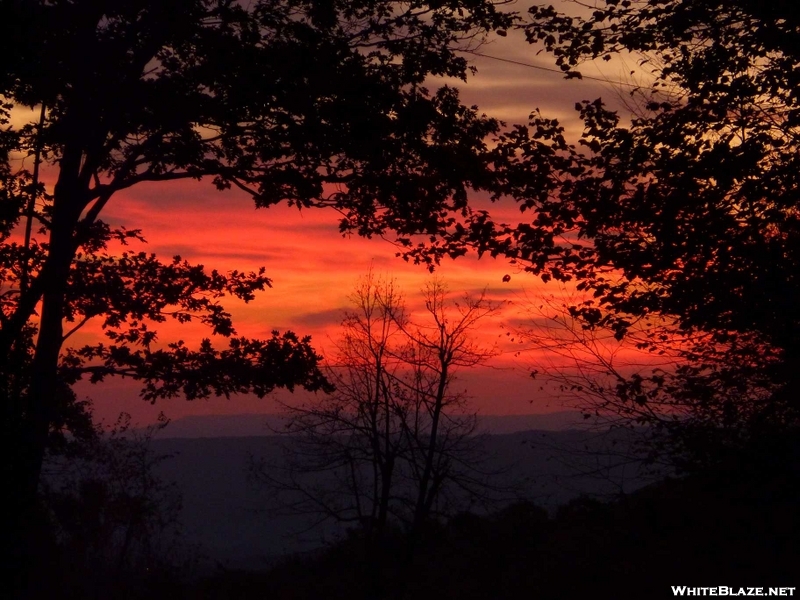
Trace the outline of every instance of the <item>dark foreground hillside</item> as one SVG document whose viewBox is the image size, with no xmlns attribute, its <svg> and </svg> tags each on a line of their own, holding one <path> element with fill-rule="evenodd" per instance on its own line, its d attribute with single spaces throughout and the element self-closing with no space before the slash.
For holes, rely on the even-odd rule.
<svg viewBox="0 0 800 600">
<path fill-rule="evenodd" d="M 518 504 L 490 516 L 459 515 L 443 526 L 432 528 L 409 564 L 403 565 L 404 543 L 399 535 L 380 549 L 368 549 L 356 535 L 315 557 L 289 558 L 267 573 L 228 572 L 206 580 L 188 589 L 186 598 L 359 599 L 363 598 L 454 599 L 582 598 L 673 598 L 672 586 L 726 586 L 730 588 L 797 586 L 800 581 L 800 520 L 791 488 L 786 481 L 761 482 L 763 487 L 748 482 L 695 480 L 661 482 L 610 504 L 579 498 L 562 507 L 551 519 L 544 510 L 528 503 Z"/>
<path fill-rule="evenodd" d="M 510 467 L 502 476 L 526 485 L 527 499 L 512 501 L 491 510 L 463 511 L 427 525 L 412 542 L 399 528 L 389 530 L 381 539 L 369 538 L 357 530 L 327 528 L 325 540 L 317 533 L 292 534 L 304 525 L 303 518 L 279 516 L 264 501 L 263 492 L 248 485 L 245 466 L 249 454 L 276 455 L 279 446 L 274 438 L 228 438 L 156 441 L 156 451 L 176 454 L 158 466 L 163 477 L 172 477 L 183 494 L 183 540 L 169 552 L 133 571 L 112 562 L 91 562 L 43 540 L 42 573 L 30 598 L 216 600 L 238 599 L 309 600 L 411 600 L 553 598 L 671 598 L 673 586 L 709 587 L 692 595 L 746 595 L 749 588 L 787 588 L 776 592 L 785 597 L 800 594 L 800 530 L 798 461 L 733 461 L 724 468 L 650 483 L 624 460 L 626 435 L 599 436 L 585 432 L 530 432 L 492 436 L 485 441 L 496 465 Z M 84 523 L 102 528 L 102 520 Z"/>
<path fill-rule="evenodd" d="M 51 579 L 42 581 L 41 598 L 106 598 L 138 600 L 319 600 L 412 600 L 554 598 L 611 598 L 652 599 L 673 597 L 672 586 L 724 586 L 735 590 L 752 588 L 784 586 L 781 596 L 797 595 L 800 576 L 800 524 L 795 491 L 798 481 L 769 477 L 758 480 L 699 478 L 668 480 L 608 503 L 579 497 L 552 514 L 531 503 L 519 503 L 490 515 L 462 514 L 428 528 L 409 554 L 407 539 L 397 531 L 376 545 L 355 534 L 316 552 L 286 557 L 263 569 L 224 569 L 192 579 L 181 578 L 178 572 L 165 568 L 98 584 L 103 574 L 98 571 L 50 571 Z M 713 595 L 699 591 L 693 595 Z"/>
</svg>

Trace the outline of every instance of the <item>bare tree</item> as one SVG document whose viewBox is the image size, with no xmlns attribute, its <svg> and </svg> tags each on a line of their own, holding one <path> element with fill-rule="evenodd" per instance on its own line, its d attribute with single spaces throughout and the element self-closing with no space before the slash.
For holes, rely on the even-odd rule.
<svg viewBox="0 0 800 600">
<path fill-rule="evenodd" d="M 457 464 L 467 437 L 475 433 L 476 419 L 474 414 L 463 420 L 466 396 L 450 391 L 457 369 L 473 367 L 486 362 L 497 351 L 477 346 L 470 336 L 481 320 L 498 310 L 482 295 L 476 299 L 465 296 L 463 303 L 449 303 L 446 288 L 440 280 L 433 280 L 424 290 L 426 311 L 430 317 L 429 324 L 416 327 L 401 326 L 409 341 L 410 355 L 406 361 L 412 368 L 412 379 L 408 391 L 413 399 L 414 413 L 413 424 L 406 422 L 410 461 L 417 493 L 414 511 L 413 529 L 417 530 L 428 518 L 444 483 L 450 479 L 465 482 L 465 473 L 458 471 Z M 462 415 L 461 420 L 452 416 Z"/>
<path fill-rule="evenodd" d="M 560 299 L 553 296 L 526 300 L 523 324 L 509 332 L 525 348 L 518 354 L 529 357 L 528 368 L 534 378 L 542 382 L 540 391 L 557 396 L 563 405 L 580 410 L 584 420 L 584 428 L 597 436 L 591 448 L 557 448 L 562 459 L 583 476 L 592 475 L 619 485 L 620 492 L 626 488 L 620 474 L 639 482 L 659 477 L 671 469 L 672 463 L 667 434 L 674 423 L 684 422 L 691 415 L 691 402 L 667 393 L 670 383 L 685 362 L 688 345 L 701 342 L 686 337 L 666 318 L 643 318 L 631 323 L 627 335 L 622 339 L 609 329 L 587 323 L 575 308 L 582 306 L 582 297 L 564 290 L 564 294 Z"/>
<path fill-rule="evenodd" d="M 542 381 L 542 390 L 558 396 L 561 403 L 581 410 L 588 428 L 612 442 L 602 454 L 595 449 L 573 452 L 561 447 L 558 451 L 575 465 L 586 464 L 585 457 L 597 457 L 597 467 L 588 470 L 610 481 L 609 473 L 633 467 L 635 480 L 659 479 L 666 475 L 737 471 L 743 464 L 758 465 L 757 461 L 769 461 L 770 452 L 785 452 L 792 442 L 775 424 L 792 422 L 792 407 L 776 402 L 779 385 L 770 375 L 779 356 L 759 341 L 758 334 L 733 336 L 725 341 L 711 332 L 681 327 L 675 318 L 656 314 L 630 318 L 624 336 L 605 325 L 600 312 L 590 313 L 592 299 L 568 294 L 560 300 L 552 297 L 529 301 L 526 323 L 509 332 L 524 345 L 523 353 L 532 358 L 531 375 Z M 764 467 L 748 466 L 758 472 Z"/>
<path fill-rule="evenodd" d="M 490 489 L 481 470 L 480 441 L 476 433 L 476 416 L 468 410 L 466 394 L 453 392 L 452 385 L 457 371 L 487 362 L 497 351 L 474 344 L 470 336 L 479 323 L 498 309 L 483 295 L 452 303 L 443 284 L 435 280 L 424 289 L 425 323 L 419 324 L 410 317 L 401 294 L 393 281 L 384 281 L 370 272 L 357 286 L 351 298 L 354 309 L 345 315 L 334 361 L 327 369 L 337 391 L 300 406 L 286 406 L 289 415 L 284 462 L 278 473 L 265 464 L 254 465 L 254 476 L 280 491 L 284 510 L 313 516 L 315 525 L 329 519 L 362 528 L 369 539 L 380 540 L 390 523 L 405 525 L 413 533 L 457 496 L 476 499 Z"/>
</svg>

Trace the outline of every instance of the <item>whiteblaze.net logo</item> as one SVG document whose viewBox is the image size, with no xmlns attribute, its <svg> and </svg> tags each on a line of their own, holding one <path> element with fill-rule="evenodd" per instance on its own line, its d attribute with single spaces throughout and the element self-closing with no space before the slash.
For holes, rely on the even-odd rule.
<svg viewBox="0 0 800 600">
<path fill-rule="evenodd" d="M 794 596 L 795 587 L 731 587 L 727 586 L 705 587 L 679 586 L 672 586 L 672 591 L 674 596 L 722 596 L 726 597 L 747 596 Z"/>
</svg>

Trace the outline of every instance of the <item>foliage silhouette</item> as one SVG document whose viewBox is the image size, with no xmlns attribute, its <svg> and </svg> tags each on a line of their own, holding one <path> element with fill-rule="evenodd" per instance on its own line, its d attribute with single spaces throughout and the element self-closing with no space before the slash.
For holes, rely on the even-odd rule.
<svg viewBox="0 0 800 600">
<path fill-rule="evenodd" d="M 631 92 L 644 109 L 627 124 L 599 99 L 576 104 L 585 128 L 577 146 L 568 142 L 563 125 L 534 111 L 529 126 L 518 126 L 502 135 L 495 150 L 497 174 L 504 180 L 494 197 L 511 196 L 531 219 L 517 224 L 496 223 L 487 212 L 447 230 L 437 243 L 408 248 L 408 256 L 426 262 L 472 245 L 482 252 L 507 256 L 544 280 L 570 282 L 586 295 L 568 310 L 586 329 L 607 328 L 619 339 L 630 338 L 633 328 L 650 328 L 636 340 L 642 350 L 679 354 L 677 368 L 625 379 L 609 396 L 608 410 L 631 410 L 635 419 L 652 420 L 652 406 L 690 408 L 690 422 L 682 418 L 673 429 L 678 436 L 696 429 L 699 435 L 676 443 L 712 458 L 714 445 L 723 452 L 754 437 L 770 436 L 798 424 L 799 357 L 798 278 L 800 235 L 798 216 L 798 99 L 796 18 L 787 3 L 663 1 L 607 1 L 582 17 L 566 16 L 553 7 L 533 6 L 525 30 L 531 43 L 542 43 L 568 75 L 589 59 L 609 59 L 617 53 L 637 54 L 648 85 Z"/>
<path fill-rule="evenodd" d="M 270 283 L 263 273 L 218 275 L 179 260 L 167 264 L 142 254 L 106 255 L 109 241 L 122 244 L 140 234 L 111 228 L 98 218 L 116 193 L 146 182 L 210 179 L 217 189 L 239 188 L 263 207 L 286 201 L 298 207 L 333 207 L 342 214 L 341 230 L 368 236 L 393 230 L 407 234 L 435 231 L 453 210 L 466 211 L 467 189 L 483 187 L 490 178 L 483 139 L 499 124 L 460 103 L 456 89 L 444 87 L 431 93 L 421 84 L 429 74 L 465 78 L 468 64 L 454 50 L 479 43 L 485 32 L 508 26 L 513 19 L 488 0 L 403 3 L 360 1 L 255 0 L 246 6 L 230 0 L 3 1 L 2 38 L 10 42 L 3 54 L 0 148 L 2 267 L 0 369 L 4 382 L 4 437 L 9 443 L 12 514 L 25 515 L 34 501 L 50 426 L 59 419 L 56 399 L 62 386 L 88 371 L 95 380 L 119 373 L 143 380 L 149 399 L 182 393 L 190 397 L 249 390 L 262 395 L 276 386 L 318 388 L 324 384 L 308 341 L 289 332 L 264 341 L 233 338 L 223 351 L 206 342 L 196 351 L 177 343 L 152 350 L 156 337 L 146 320 L 199 319 L 224 337 L 235 333 L 217 299 L 226 294 L 247 299 Z M 90 318 L 105 319 L 111 344 L 62 352 L 66 336 L 64 320 L 80 325 Z M 8 126 L 12 109 L 38 108 L 38 119 L 21 127 Z M 11 166 L 19 155 L 33 157 L 33 172 Z M 36 242 L 35 230 L 48 241 Z"/>
<path fill-rule="evenodd" d="M 160 588 L 170 581 L 178 582 L 189 573 L 197 556 L 197 550 L 182 543 L 180 517 L 182 498 L 176 485 L 165 481 L 157 474 L 159 464 L 171 457 L 154 453 L 149 444 L 152 436 L 169 424 L 163 415 L 158 424 L 140 431 L 132 429 L 129 415 L 122 414 L 114 425 L 107 429 L 97 425 L 79 438 L 72 437 L 57 450 L 48 452 L 41 489 L 42 506 L 49 518 L 53 540 L 51 574 L 34 585 L 30 595 L 61 593 L 69 597 L 123 596 L 128 589 L 146 588 L 154 583 Z"/>
</svg>

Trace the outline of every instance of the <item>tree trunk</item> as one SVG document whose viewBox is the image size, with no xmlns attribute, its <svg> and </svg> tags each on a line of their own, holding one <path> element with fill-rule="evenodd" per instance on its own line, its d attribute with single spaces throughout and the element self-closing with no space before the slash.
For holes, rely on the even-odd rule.
<svg viewBox="0 0 800 600">
<path fill-rule="evenodd" d="M 391 497 L 393 472 L 394 468 L 394 457 L 388 454 L 385 458 L 385 463 L 381 472 L 381 486 L 376 527 L 376 538 L 378 541 L 382 540 L 388 518 L 389 505 Z"/>
<path fill-rule="evenodd" d="M 424 522 L 428 517 L 428 494 L 435 456 L 439 422 L 443 405 L 445 392 L 447 387 L 448 367 L 446 359 L 441 358 L 441 369 L 431 422 L 431 428 L 428 440 L 428 446 L 425 456 L 425 462 L 419 485 L 412 531 L 412 539 L 415 539 Z"/>
<path fill-rule="evenodd" d="M 58 360 L 63 338 L 62 324 L 65 294 L 70 268 L 75 252 L 73 237 L 76 224 L 80 216 L 82 192 L 78 175 L 82 154 L 79 150 L 64 152 L 58 181 L 55 187 L 48 256 L 38 280 L 42 288 L 41 316 L 27 397 L 23 403 L 23 414 L 12 415 L 15 445 L 11 461 L 11 482 L 10 489 L 12 510 L 6 515 L 11 519 L 12 543 L 17 549 L 16 555 L 21 562 L 20 577 L 25 577 L 25 572 L 34 565 L 37 558 L 35 532 L 40 530 L 40 513 L 37 507 L 37 494 L 50 425 L 54 416 L 58 383 Z"/>
</svg>

